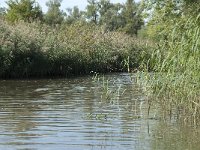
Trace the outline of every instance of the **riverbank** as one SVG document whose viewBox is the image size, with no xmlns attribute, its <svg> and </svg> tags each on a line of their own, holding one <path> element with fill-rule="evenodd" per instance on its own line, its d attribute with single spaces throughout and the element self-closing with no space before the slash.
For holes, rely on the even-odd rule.
<svg viewBox="0 0 200 150">
<path fill-rule="evenodd" d="M 36 78 L 45 77 L 61 77 L 74 76 L 88 74 L 91 72 L 100 72 L 98 73 L 115 72 L 128 71 L 139 67 L 143 57 L 147 57 L 148 41 L 141 40 L 118 32 L 106 32 L 102 29 L 94 25 L 83 23 L 78 23 L 68 26 L 62 26 L 53 28 L 43 24 L 18 22 L 17 24 L 13 25 L 8 24 L 8 22 L 1 20 L 0 23 L 0 43 L 1 41 L 0 50 L 0 78 L 25 78 L 38 77 Z"/>
</svg>

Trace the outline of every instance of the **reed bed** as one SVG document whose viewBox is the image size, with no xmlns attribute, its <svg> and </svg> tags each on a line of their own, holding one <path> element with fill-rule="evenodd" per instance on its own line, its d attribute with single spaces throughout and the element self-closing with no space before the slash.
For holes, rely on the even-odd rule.
<svg viewBox="0 0 200 150">
<path fill-rule="evenodd" d="M 53 28 L 46 25 L 34 22 L 32 23 L 18 22 L 14 25 L 10 25 L 6 21 L 0 20 L 0 78 L 10 78 L 49 77 L 61 76 L 65 77 L 73 75 L 79 75 L 88 74 L 93 71 L 94 72 L 104 73 L 107 72 L 126 71 L 131 68 L 137 68 L 145 53 L 145 57 L 147 57 L 148 41 L 145 41 L 134 38 L 122 33 L 116 32 L 106 32 L 100 27 L 91 24 L 83 23 L 76 23 L 69 26 L 63 25 Z"/>
<path fill-rule="evenodd" d="M 158 47 L 153 51 L 150 59 L 147 66 L 151 66 L 154 70 L 153 73 L 146 72 L 146 71 L 138 73 L 139 81 L 145 88 L 143 89 L 148 92 L 149 98 L 149 103 L 150 107 L 157 106 L 161 109 L 165 117 L 173 116 L 177 119 L 183 121 L 197 124 L 200 120 L 200 55 L 200 28 L 199 24 L 200 20 L 199 16 L 196 17 L 188 15 L 184 19 L 180 19 L 174 26 L 172 31 L 169 32 L 168 39 L 160 41 Z"/>
</svg>

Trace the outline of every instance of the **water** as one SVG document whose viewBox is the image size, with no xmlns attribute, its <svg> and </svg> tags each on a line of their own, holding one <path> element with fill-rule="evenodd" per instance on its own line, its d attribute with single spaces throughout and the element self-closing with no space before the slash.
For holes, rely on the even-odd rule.
<svg viewBox="0 0 200 150">
<path fill-rule="evenodd" d="M 198 138 L 200 130 L 190 127 L 186 128 L 181 125 L 173 123 L 165 123 L 157 119 L 148 118 L 146 115 L 147 113 L 146 98 L 139 87 L 134 84 L 134 80 L 127 74 L 112 74 L 101 78 L 83 77 L 68 79 L 42 80 L 18 80 L 0 81 L 0 149 L 5 150 L 52 150 L 58 149 L 83 150 L 99 150 L 97 149 L 106 150 L 117 149 L 122 150 L 133 149 L 137 150 L 172 149 L 199 149 L 200 146 Z"/>
</svg>

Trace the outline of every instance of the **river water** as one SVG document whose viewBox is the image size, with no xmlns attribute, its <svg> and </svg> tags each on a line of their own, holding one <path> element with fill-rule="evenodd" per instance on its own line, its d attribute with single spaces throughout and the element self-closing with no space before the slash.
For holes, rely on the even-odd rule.
<svg viewBox="0 0 200 150">
<path fill-rule="evenodd" d="M 175 149 L 186 150 L 196 150 L 200 148 L 199 130 L 198 127 L 186 126 L 173 122 L 167 122 L 151 117 L 147 117 L 147 110 L 146 97 L 141 88 L 136 85 L 133 78 L 127 74 L 121 74 L 113 74 L 104 76 L 71 78 L 71 79 L 16 80 L 0 81 L 0 150 L 54 150 L 56 149 L 63 150 L 67 149 L 72 150 L 113 150 L 150 150 L 159 149 L 171 150 Z M 154 116 L 154 110 L 150 116 Z"/>
</svg>

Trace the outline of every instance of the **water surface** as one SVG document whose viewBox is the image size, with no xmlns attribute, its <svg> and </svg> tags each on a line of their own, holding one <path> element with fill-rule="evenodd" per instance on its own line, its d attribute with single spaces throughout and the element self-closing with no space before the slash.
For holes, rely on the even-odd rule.
<svg viewBox="0 0 200 150">
<path fill-rule="evenodd" d="M 69 79 L 39 80 L 16 80 L 0 81 L 0 149 L 5 150 L 19 149 L 20 150 L 42 150 L 67 149 L 74 150 L 95 149 L 112 150 L 143 149 L 147 150 L 162 149 L 198 149 L 200 146 L 198 138 L 199 130 L 192 127 L 186 128 L 180 125 L 173 123 L 165 123 L 158 119 L 154 119 L 147 117 L 146 96 L 138 86 L 134 82 L 134 78 L 126 74 L 114 74 L 99 78 L 85 77 L 73 78 Z"/>
</svg>

